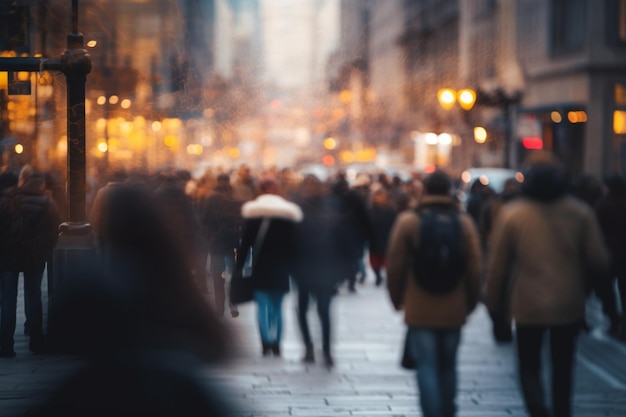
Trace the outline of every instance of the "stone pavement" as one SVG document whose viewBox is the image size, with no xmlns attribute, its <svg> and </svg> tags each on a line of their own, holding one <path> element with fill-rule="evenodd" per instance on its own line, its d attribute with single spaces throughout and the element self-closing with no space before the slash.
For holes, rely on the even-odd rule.
<svg viewBox="0 0 626 417">
<path fill-rule="evenodd" d="M 418 397 L 414 373 L 400 368 L 399 362 L 404 330 L 401 313 L 393 311 L 384 288 L 375 288 L 371 275 L 365 285 L 359 286 L 356 295 L 343 290 L 333 302 L 335 368 L 328 370 L 320 363 L 306 365 L 299 362 L 303 352 L 295 316 L 295 297 L 289 295 L 283 304 L 284 318 L 283 356 L 279 358 L 263 358 L 255 319 L 256 309 L 254 303 L 241 305 L 239 318 L 224 317 L 225 322 L 237 335 L 235 359 L 228 365 L 202 370 L 203 374 L 219 382 L 230 394 L 240 416 L 362 416 L 421 416 L 417 403 Z M 491 337 L 488 317 L 482 305 L 474 312 L 464 330 L 459 357 L 459 417 L 526 416 L 517 386 L 513 345 L 495 345 Z M 626 416 L 626 346 L 605 337 L 600 330 L 581 337 L 576 370 L 574 405 L 574 417 Z M 28 351 L 27 338 L 21 334 L 24 319 L 21 293 L 16 349 L 18 357 L 0 360 L 0 417 L 24 416 L 33 401 L 50 391 L 58 380 L 77 367 L 79 362 L 70 358 L 47 355 L 35 356 Z M 310 309 L 313 339 L 321 340 L 314 309 Z M 592 308 L 590 314 L 599 314 Z M 316 355 L 321 359 L 319 348 Z"/>
</svg>

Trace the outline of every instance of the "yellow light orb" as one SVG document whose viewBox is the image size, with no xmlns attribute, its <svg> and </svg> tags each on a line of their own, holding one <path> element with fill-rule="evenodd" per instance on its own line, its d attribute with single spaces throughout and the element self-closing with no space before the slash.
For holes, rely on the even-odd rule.
<svg viewBox="0 0 626 417">
<path fill-rule="evenodd" d="M 438 91 L 437 95 L 440 105 L 445 109 L 451 109 L 454 104 L 456 100 L 456 92 L 449 88 L 443 88 Z"/>
<path fill-rule="evenodd" d="M 459 91 L 458 96 L 459 105 L 465 110 L 470 110 L 474 106 L 476 99 L 476 94 L 474 90 L 468 89 L 463 89 Z"/>
<path fill-rule="evenodd" d="M 104 153 L 108 151 L 108 146 L 106 142 L 104 141 L 102 141 L 97 144 L 97 148 L 99 152 Z"/>
<path fill-rule="evenodd" d="M 15 145 L 14 149 L 16 154 L 22 154 L 24 150 L 24 149 L 23 145 L 18 143 L 18 144 Z"/>
<path fill-rule="evenodd" d="M 235 159 L 240 157 L 240 150 L 237 148 L 230 148 L 228 151 L 228 153 L 229 157 Z"/>
<path fill-rule="evenodd" d="M 97 45 L 97 41 L 95 40 L 91 40 L 87 42 L 86 45 L 87 46 L 91 48 L 93 48 Z"/>
<path fill-rule="evenodd" d="M 117 95 L 113 95 L 109 97 L 109 103 L 113 105 L 117 104 L 119 101 L 119 97 Z"/>
<path fill-rule="evenodd" d="M 106 102 L 107 101 L 105 96 L 99 96 L 96 101 L 98 105 L 104 105 Z"/>
<path fill-rule="evenodd" d="M 120 104 L 120 107 L 124 109 L 126 109 L 130 108 L 132 103 L 130 99 L 123 99 Z"/>
<path fill-rule="evenodd" d="M 336 148 L 337 144 L 336 140 L 334 138 L 330 137 L 329 137 L 325 139 L 324 138 L 323 144 L 324 148 L 330 150 L 332 150 Z"/>
<path fill-rule="evenodd" d="M 561 114 L 557 111 L 552 111 L 551 114 L 551 119 L 553 123 L 560 123 L 562 122 L 562 118 Z"/>
<path fill-rule="evenodd" d="M 156 132 L 161 130 L 162 128 L 162 123 L 159 121 L 153 121 L 151 125 L 152 130 Z"/>
<path fill-rule="evenodd" d="M 487 139 L 487 132 L 485 128 L 483 127 L 478 126 L 474 128 L 474 137 L 476 142 L 479 143 L 485 143 Z"/>
</svg>

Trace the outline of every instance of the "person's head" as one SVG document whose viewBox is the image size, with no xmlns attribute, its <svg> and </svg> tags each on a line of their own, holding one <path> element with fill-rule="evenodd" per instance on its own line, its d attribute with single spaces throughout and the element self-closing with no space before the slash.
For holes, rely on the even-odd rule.
<svg viewBox="0 0 626 417">
<path fill-rule="evenodd" d="M 305 198 L 313 196 L 318 196 L 323 194 L 324 190 L 324 185 L 318 177 L 312 174 L 307 174 L 303 179 L 300 185 L 300 189 L 299 190 L 301 197 Z"/>
<path fill-rule="evenodd" d="M 574 178 L 570 186 L 570 190 L 571 194 L 593 207 L 598 203 L 603 196 L 604 192 L 602 182 L 594 175 L 587 173 L 578 175 Z"/>
<path fill-rule="evenodd" d="M 243 179 L 249 179 L 251 176 L 251 170 L 249 166 L 245 164 L 242 164 L 239 168 L 238 172 L 238 176 Z"/>
<path fill-rule="evenodd" d="M 215 191 L 222 192 L 228 192 L 232 191 L 232 187 L 230 183 L 230 177 L 227 173 L 222 173 L 218 175 L 216 180 Z"/>
<path fill-rule="evenodd" d="M 261 180 L 259 184 L 259 190 L 261 194 L 279 194 L 280 192 L 279 186 L 277 181 L 272 177 L 266 177 Z"/>
<path fill-rule="evenodd" d="M 610 174 L 604 179 L 604 183 L 607 189 L 610 196 L 621 198 L 626 198 L 626 180 L 621 175 L 617 174 Z"/>
<path fill-rule="evenodd" d="M 452 186 L 452 180 L 448 174 L 441 170 L 437 170 L 425 178 L 423 182 L 425 194 L 433 196 L 448 196 L 451 194 Z"/>
<path fill-rule="evenodd" d="M 547 202 L 555 200 L 563 196 L 567 193 L 569 184 L 569 178 L 562 166 L 556 158 L 550 154 L 541 154 L 541 156 L 529 161 L 525 164 L 524 181 L 521 188 L 522 194 L 527 197 L 535 200 Z"/>
<path fill-rule="evenodd" d="M 505 193 L 515 193 L 519 192 L 520 188 L 520 183 L 517 179 L 513 178 L 510 178 L 505 181 L 502 192 Z"/>
</svg>

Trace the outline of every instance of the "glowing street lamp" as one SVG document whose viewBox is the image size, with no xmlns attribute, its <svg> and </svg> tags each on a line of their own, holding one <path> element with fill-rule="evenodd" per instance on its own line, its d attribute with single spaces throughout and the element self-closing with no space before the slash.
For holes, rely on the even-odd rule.
<svg viewBox="0 0 626 417">
<path fill-rule="evenodd" d="M 485 128 L 483 127 L 478 126 L 474 128 L 474 138 L 477 143 L 485 143 L 487 139 L 487 132 Z"/>
<path fill-rule="evenodd" d="M 463 109 L 467 111 L 471 110 L 474 105 L 476 101 L 476 91 L 469 89 L 463 89 L 458 92 L 458 100 L 459 104 Z"/>
<path fill-rule="evenodd" d="M 476 101 L 476 92 L 471 89 L 463 89 L 456 91 L 450 88 L 443 88 L 438 91 L 437 96 L 440 104 L 444 109 L 448 110 L 452 108 L 457 100 L 461 107 L 465 110 L 471 110 L 474 105 Z"/>
<path fill-rule="evenodd" d="M 456 91 L 452 89 L 448 88 L 443 88 L 438 91 L 437 96 L 440 104 L 443 108 L 447 110 L 451 109 L 456 101 Z"/>
</svg>

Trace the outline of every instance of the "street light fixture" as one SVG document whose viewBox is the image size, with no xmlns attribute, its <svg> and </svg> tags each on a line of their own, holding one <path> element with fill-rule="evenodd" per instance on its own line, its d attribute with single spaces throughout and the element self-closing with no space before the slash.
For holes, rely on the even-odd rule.
<svg viewBox="0 0 626 417">
<path fill-rule="evenodd" d="M 448 110 L 452 108 L 457 100 L 462 109 L 467 111 L 472 109 L 476 101 L 476 91 L 467 88 L 456 91 L 450 88 L 443 88 L 438 91 L 437 96 L 440 104 L 444 109 Z"/>
</svg>

